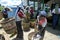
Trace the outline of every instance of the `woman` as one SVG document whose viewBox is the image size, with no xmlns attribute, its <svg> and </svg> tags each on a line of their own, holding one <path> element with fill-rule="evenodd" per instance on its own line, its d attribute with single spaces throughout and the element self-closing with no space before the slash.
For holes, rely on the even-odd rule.
<svg viewBox="0 0 60 40">
<path fill-rule="evenodd" d="M 45 32 L 45 29 L 47 24 L 47 20 L 45 15 L 40 15 L 39 18 L 37 16 L 38 24 L 38 29 L 39 33 L 42 37 L 41 40 L 43 40 Z"/>
</svg>

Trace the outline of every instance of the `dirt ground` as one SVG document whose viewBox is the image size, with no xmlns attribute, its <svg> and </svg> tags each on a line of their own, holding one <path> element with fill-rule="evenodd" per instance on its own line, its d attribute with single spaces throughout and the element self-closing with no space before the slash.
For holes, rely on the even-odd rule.
<svg viewBox="0 0 60 40">
<path fill-rule="evenodd" d="M 44 40 L 60 40 L 60 31 L 56 30 L 51 29 L 53 28 L 47 27 L 45 33 Z M 6 40 L 11 40 L 17 36 L 15 35 L 14 37 L 10 38 L 9 37 L 10 35 L 5 32 L 4 29 L 0 29 L 0 34 L 3 34 Z M 34 31 L 34 29 L 32 29 L 28 32 L 24 32 L 24 40 L 28 40 L 28 34 Z"/>
</svg>

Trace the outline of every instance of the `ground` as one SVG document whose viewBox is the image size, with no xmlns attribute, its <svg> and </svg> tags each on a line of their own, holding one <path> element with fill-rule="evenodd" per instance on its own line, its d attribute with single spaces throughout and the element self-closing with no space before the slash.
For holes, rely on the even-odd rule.
<svg viewBox="0 0 60 40">
<path fill-rule="evenodd" d="M 60 31 L 57 30 L 53 30 L 51 27 L 47 27 L 45 33 L 44 40 L 60 40 Z M 0 29 L 0 34 L 3 34 L 6 40 L 11 40 L 17 36 L 15 35 L 14 37 L 10 38 L 8 37 L 11 35 L 7 34 L 6 33 L 4 30 L 5 29 Z M 28 40 L 28 34 L 32 32 L 33 31 L 35 30 L 33 29 L 32 29 L 28 32 L 24 32 L 24 40 Z"/>
</svg>

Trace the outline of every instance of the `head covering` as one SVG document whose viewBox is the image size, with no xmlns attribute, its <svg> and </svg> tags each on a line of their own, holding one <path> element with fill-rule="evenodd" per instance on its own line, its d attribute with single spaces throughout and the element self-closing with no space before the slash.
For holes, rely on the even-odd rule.
<svg viewBox="0 0 60 40">
<path fill-rule="evenodd" d="M 40 15 L 47 17 L 46 16 L 47 14 L 46 13 L 43 9 L 40 13 Z"/>
</svg>

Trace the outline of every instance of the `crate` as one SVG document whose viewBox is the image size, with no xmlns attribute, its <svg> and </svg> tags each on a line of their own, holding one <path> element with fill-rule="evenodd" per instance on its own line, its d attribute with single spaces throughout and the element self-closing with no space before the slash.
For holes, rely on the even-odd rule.
<svg viewBox="0 0 60 40">
<path fill-rule="evenodd" d="M 1 24 L 7 34 L 11 34 L 17 31 L 16 22 L 15 24 L 15 19 L 13 18 L 8 18 L 4 20 L 1 22 Z"/>
</svg>

